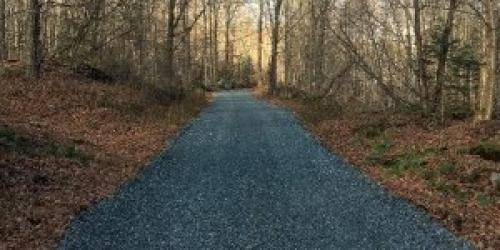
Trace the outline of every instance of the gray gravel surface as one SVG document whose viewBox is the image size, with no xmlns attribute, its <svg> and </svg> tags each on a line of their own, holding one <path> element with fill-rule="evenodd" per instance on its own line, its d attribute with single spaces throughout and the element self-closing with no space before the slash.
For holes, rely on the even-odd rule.
<svg viewBox="0 0 500 250">
<path fill-rule="evenodd" d="M 64 238 L 59 242 L 58 249 L 283 249 L 455 249 L 470 248 L 469 244 L 453 235 L 442 226 L 432 221 L 429 216 L 404 200 L 393 197 L 353 168 L 318 144 L 297 122 L 291 113 L 255 99 L 246 91 L 230 91 L 217 94 L 214 103 L 183 131 L 170 148 L 153 162 L 134 180 L 125 185 L 111 198 L 101 202 L 81 214 L 72 222 Z"/>
</svg>

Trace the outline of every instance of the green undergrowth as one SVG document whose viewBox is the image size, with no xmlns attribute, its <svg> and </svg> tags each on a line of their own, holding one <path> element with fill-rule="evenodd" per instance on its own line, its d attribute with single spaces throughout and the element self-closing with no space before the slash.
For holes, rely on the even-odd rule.
<svg viewBox="0 0 500 250">
<path fill-rule="evenodd" d="M 67 144 L 61 143 L 49 138 L 38 139 L 19 134 L 14 130 L 4 126 L 0 126 L 0 149 L 10 152 L 15 152 L 20 154 L 24 154 L 32 156 L 55 156 L 77 161 L 81 163 L 86 163 L 92 158 L 86 153 L 74 144 Z"/>
<path fill-rule="evenodd" d="M 478 145 L 470 149 L 470 153 L 474 155 L 478 155 L 482 158 L 484 159 L 493 161 L 498 162 L 500 161 L 500 144 L 496 141 L 483 141 Z"/>
<path fill-rule="evenodd" d="M 497 202 L 498 198 L 490 194 L 486 193 L 482 193 L 478 194 L 476 199 L 477 199 L 478 204 L 483 207 L 486 207 L 494 205 Z"/>
</svg>

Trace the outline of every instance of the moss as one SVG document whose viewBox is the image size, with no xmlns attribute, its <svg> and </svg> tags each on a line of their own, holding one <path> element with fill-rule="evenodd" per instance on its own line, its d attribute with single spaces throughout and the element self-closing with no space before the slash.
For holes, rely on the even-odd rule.
<svg viewBox="0 0 500 250">
<path fill-rule="evenodd" d="M 7 150 L 21 152 L 32 151 L 35 147 L 36 149 L 37 145 L 36 141 L 30 139 L 24 136 L 18 134 L 13 130 L 9 128 L 5 127 L 0 127 L 0 146 L 4 146 Z"/>
<path fill-rule="evenodd" d="M 470 153 L 474 155 L 478 155 L 482 158 L 484 159 L 493 161 L 498 162 L 500 161 L 500 145 L 498 142 L 490 141 L 485 141 L 470 150 Z"/>
<path fill-rule="evenodd" d="M 467 193 L 466 192 L 458 191 L 453 195 L 455 195 L 455 199 L 460 202 L 463 203 L 465 203 L 468 199 L 469 198 Z"/>
<path fill-rule="evenodd" d="M 465 192 L 461 191 L 457 185 L 449 182 L 443 179 L 440 179 L 436 177 L 433 178 L 427 181 L 427 185 L 431 188 L 443 194 L 443 195 L 452 197 L 461 202 L 465 202 L 468 198 L 468 194 Z"/>
<path fill-rule="evenodd" d="M 455 173 L 456 173 L 456 166 L 454 164 L 450 163 L 445 163 L 441 165 L 440 165 L 438 170 L 441 175 L 451 175 Z"/>
<path fill-rule="evenodd" d="M 480 206 L 485 207 L 490 206 L 496 203 L 496 199 L 495 197 L 485 193 L 482 193 L 477 196 L 477 201 Z"/>
<path fill-rule="evenodd" d="M 5 147 L 8 149 L 12 149 L 12 148 L 16 147 L 17 143 L 18 137 L 13 131 L 5 127 L 0 127 L 0 146 Z"/>
<path fill-rule="evenodd" d="M 421 153 L 415 152 L 411 151 L 413 152 L 408 152 L 397 157 L 393 162 L 393 163 L 388 166 L 388 172 L 391 174 L 398 176 L 402 176 L 406 171 L 422 167 L 426 164 L 426 155 Z"/>
<path fill-rule="evenodd" d="M 423 169 L 420 173 L 422 178 L 426 180 L 427 181 L 431 181 L 437 178 L 438 176 L 438 174 L 435 170 L 427 168 L 423 168 Z"/>
<path fill-rule="evenodd" d="M 375 164 L 380 164 L 385 165 L 389 164 L 387 159 L 386 161 L 385 156 L 385 155 L 389 149 L 393 146 L 392 143 L 387 140 L 383 139 L 373 144 L 372 151 L 368 157 L 368 161 Z"/>
<path fill-rule="evenodd" d="M 91 157 L 81 150 L 79 149 L 73 144 L 68 145 L 61 143 L 49 138 L 41 139 L 30 138 L 30 137 L 17 134 L 15 131 L 6 127 L 0 127 L 0 147 L 4 148 L 8 151 L 37 156 L 53 156 L 65 158 L 78 161 L 82 163 L 87 163 Z"/>
<path fill-rule="evenodd" d="M 90 159 L 90 157 L 82 151 L 75 146 L 76 145 L 72 145 L 67 147 L 66 146 L 65 152 L 64 150 L 63 156 L 68 159 L 73 159 L 78 161 L 82 163 L 87 163 Z"/>
</svg>

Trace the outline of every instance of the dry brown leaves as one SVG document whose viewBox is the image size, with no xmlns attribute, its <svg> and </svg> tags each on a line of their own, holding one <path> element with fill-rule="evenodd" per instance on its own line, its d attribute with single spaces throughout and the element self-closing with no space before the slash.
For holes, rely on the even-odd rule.
<svg viewBox="0 0 500 250">
<path fill-rule="evenodd" d="M 206 102 L 204 97 L 166 106 L 148 102 L 141 92 L 126 86 L 111 86 L 93 82 L 84 83 L 65 74 L 51 72 L 35 83 L 16 77 L 0 80 L 0 125 L 7 126 L 18 134 L 40 142 L 41 145 L 49 140 L 69 145 L 74 145 L 91 157 L 89 161 L 84 163 L 74 159 L 57 156 L 29 154 L 6 150 L 0 146 L 0 227 L 0 249 L 44 249 L 52 247 L 72 218 L 77 212 L 88 207 L 91 203 L 110 195 L 116 188 L 135 175 L 146 163 L 162 149 L 168 138 L 176 133 L 177 128 L 197 114 Z"/>
<path fill-rule="evenodd" d="M 479 197 L 482 193 L 491 192 L 491 185 L 488 180 L 490 171 L 499 171 L 499 166 L 493 162 L 483 160 L 478 157 L 460 153 L 463 148 L 477 143 L 482 139 L 495 135 L 498 131 L 498 123 L 492 123 L 475 126 L 469 121 L 452 123 L 443 128 L 426 128 L 418 118 L 400 114 L 393 114 L 392 118 L 382 114 L 366 114 L 360 113 L 345 115 L 333 118 L 312 119 L 316 121 L 302 119 L 306 113 L 310 116 L 312 111 L 301 102 L 267 97 L 271 102 L 287 107 L 294 111 L 306 127 L 316 135 L 319 140 L 329 148 L 360 168 L 375 181 L 381 184 L 387 189 L 425 210 L 439 221 L 446 225 L 449 229 L 475 243 L 478 248 L 487 249 L 500 249 L 500 201 L 486 206 L 480 204 Z M 471 194 L 464 200 L 460 201 L 452 195 L 445 194 L 429 186 L 421 174 L 409 171 L 402 176 L 392 176 L 385 173 L 383 167 L 366 161 L 372 149 L 370 144 L 356 139 L 356 129 L 381 119 L 388 121 L 388 128 L 385 132 L 385 136 L 390 138 L 393 146 L 387 154 L 396 155 L 412 150 L 439 149 L 440 153 L 428 159 L 427 168 L 436 170 L 443 162 L 452 162 L 457 168 L 456 174 L 446 177 L 446 183 L 455 187 L 461 192 Z M 473 182 L 464 180 L 474 172 L 477 176 Z M 316 114 L 321 117 L 326 114 Z"/>
</svg>

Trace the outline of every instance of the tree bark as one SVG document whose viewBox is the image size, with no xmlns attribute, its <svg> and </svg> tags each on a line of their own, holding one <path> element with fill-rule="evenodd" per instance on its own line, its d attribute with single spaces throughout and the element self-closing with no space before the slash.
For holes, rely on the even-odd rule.
<svg viewBox="0 0 500 250">
<path fill-rule="evenodd" d="M 497 52 L 496 43 L 496 1 L 492 0 L 483 0 L 484 21 L 485 20 L 483 31 L 483 53 L 485 60 L 481 68 L 481 76 L 479 88 L 479 109 L 476 118 L 479 121 L 492 120 L 496 81 L 496 50 Z"/>
<path fill-rule="evenodd" d="M 0 0 L 0 60 L 4 60 L 7 59 L 8 54 L 7 50 L 6 35 L 6 17 L 5 13 L 6 9 L 5 0 Z"/>
<path fill-rule="evenodd" d="M 26 68 L 25 72 L 27 78 L 36 79 L 39 77 L 41 60 L 40 49 L 40 5 L 39 0 L 29 0 L 28 3 L 27 13 L 26 38 Z"/>
<path fill-rule="evenodd" d="M 263 68 L 263 27 L 264 9 L 264 5 L 263 0 L 259 0 L 259 7 L 258 28 L 258 60 L 257 65 L 258 71 L 259 77 L 258 75 L 259 84 L 262 84 Z"/>
<path fill-rule="evenodd" d="M 280 18 L 281 8 L 283 0 L 276 0 L 274 8 L 274 14 L 273 18 L 274 18 L 272 29 L 272 43 L 271 60 L 269 70 L 269 85 L 271 94 L 276 94 L 277 80 L 277 70 L 278 52 L 279 34 L 280 22 Z"/>
<path fill-rule="evenodd" d="M 414 14 L 414 30 L 417 58 L 417 65 L 415 73 L 416 78 L 418 83 L 419 89 L 421 89 L 420 97 L 423 110 L 427 114 L 429 110 L 429 88 L 427 79 L 426 64 L 424 55 L 423 50 L 423 40 L 421 32 L 421 11 L 420 0 L 413 0 Z"/>
<path fill-rule="evenodd" d="M 226 18 L 225 23 L 225 66 L 229 68 L 231 67 L 230 56 L 231 45 L 230 36 L 230 31 L 232 18 L 231 9 L 232 6 L 230 1 L 226 1 L 225 6 L 225 12 L 226 10 L 225 17 Z"/>
<path fill-rule="evenodd" d="M 319 19 L 318 30 L 316 40 L 316 44 L 315 48 L 316 51 L 314 61 L 316 89 L 319 92 L 324 83 L 324 76 L 325 50 L 324 52 L 327 22 L 329 21 L 328 12 L 330 0 L 322 0 L 320 7 Z"/>
<path fill-rule="evenodd" d="M 446 67 L 450 45 L 450 38 L 452 34 L 453 30 L 453 25 L 454 21 L 455 13 L 458 7 L 458 3 L 457 0 L 449 0 L 449 8 L 446 23 L 443 31 L 439 39 L 439 43 L 438 64 L 436 74 L 436 87 L 434 93 L 434 100 L 432 106 L 432 111 L 436 113 L 439 109 L 441 113 L 441 119 L 444 119 L 444 94 L 443 87 L 444 89 L 445 79 Z"/>
<path fill-rule="evenodd" d="M 174 86 L 172 82 L 174 79 L 175 72 L 174 65 L 174 53 L 175 19 L 175 14 L 176 0 L 168 0 L 167 13 L 168 18 L 167 22 L 167 26 L 166 49 L 166 67 L 165 72 L 170 85 Z"/>
<path fill-rule="evenodd" d="M 284 12 L 285 18 L 284 16 L 285 21 L 284 28 L 284 81 L 285 89 L 286 93 L 283 94 L 288 97 L 288 92 L 291 87 L 291 74 L 292 70 L 291 65 L 292 60 L 291 51 L 292 50 L 291 45 L 290 33 L 291 31 L 291 19 L 290 10 L 291 8 L 290 3 L 291 5 L 290 0 L 285 2 L 285 8 Z"/>
<path fill-rule="evenodd" d="M 219 68 L 219 43 L 218 39 L 219 17 L 219 5 L 218 0 L 211 0 L 213 1 L 212 5 L 213 9 L 212 15 L 213 13 L 213 63 L 212 67 L 213 73 L 212 71 L 213 80 L 211 81 L 215 82 L 218 80 Z"/>
</svg>

